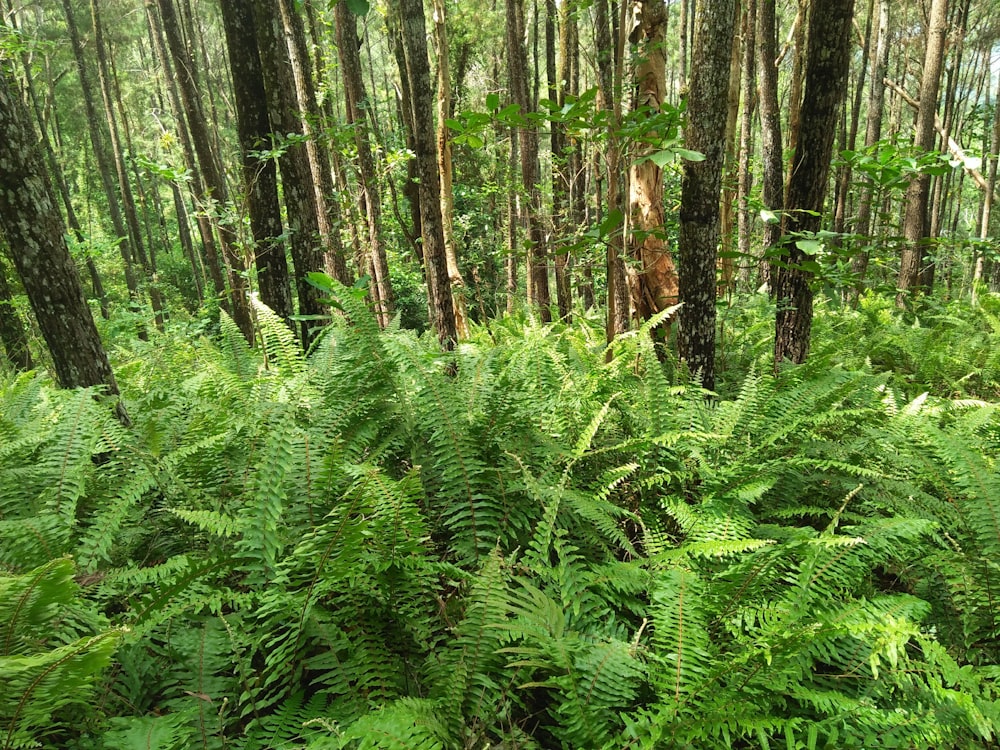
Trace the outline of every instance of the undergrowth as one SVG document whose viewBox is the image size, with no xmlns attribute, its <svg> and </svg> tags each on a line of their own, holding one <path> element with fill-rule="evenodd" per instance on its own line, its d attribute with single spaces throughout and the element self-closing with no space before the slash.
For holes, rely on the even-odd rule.
<svg viewBox="0 0 1000 750">
<path fill-rule="evenodd" d="M 670 365 L 660 365 L 644 330 L 621 337 L 606 359 L 602 326 L 585 318 L 566 328 L 510 317 L 479 328 L 451 354 L 399 327 L 381 332 L 352 291 L 330 288 L 341 312 L 306 356 L 280 320 L 259 306 L 263 345 L 251 350 L 225 317 L 217 341 L 166 335 L 119 351 L 118 376 L 135 426 L 126 431 L 90 393 L 58 391 L 38 375 L 0 375 L 0 623 L 0 735 L 3 748 L 689 748 L 997 747 L 1000 666 L 1000 500 L 996 309 L 933 311 L 934 322 L 904 320 L 875 298 L 840 318 L 820 308 L 812 359 L 802 366 L 770 376 L 753 307 L 730 338 L 720 397 L 710 400 Z"/>
</svg>

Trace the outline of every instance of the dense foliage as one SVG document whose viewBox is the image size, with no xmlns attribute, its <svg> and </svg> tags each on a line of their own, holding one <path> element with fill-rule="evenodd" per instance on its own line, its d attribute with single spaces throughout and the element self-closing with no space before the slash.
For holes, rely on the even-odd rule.
<svg viewBox="0 0 1000 750">
<path fill-rule="evenodd" d="M 767 299 L 744 300 L 724 318 L 720 397 L 708 400 L 671 362 L 659 363 L 645 330 L 621 336 L 606 359 L 602 323 L 579 315 L 574 325 L 544 327 L 517 315 L 479 327 L 453 354 L 443 355 L 432 338 L 394 327 L 382 333 L 355 292 L 330 284 L 339 312 L 307 357 L 266 307 L 255 310 L 266 346 L 252 351 L 227 317 L 214 338 L 171 329 L 147 342 L 120 338 L 113 358 L 134 428 L 127 431 L 89 391 L 59 391 L 41 374 L 0 374 L 0 746 L 78 748 L 697 748 L 994 747 L 1000 727 L 997 577 L 1000 581 L 1000 412 L 1000 302 L 987 296 L 976 309 L 955 302 L 905 320 L 889 301 L 868 296 L 857 313 L 820 309 L 811 362 L 770 375 Z"/>
</svg>

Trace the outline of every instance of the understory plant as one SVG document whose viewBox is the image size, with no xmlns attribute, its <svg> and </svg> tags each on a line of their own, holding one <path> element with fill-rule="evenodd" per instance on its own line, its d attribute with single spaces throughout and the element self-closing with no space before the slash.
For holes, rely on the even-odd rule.
<svg viewBox="0 0 1000 750">
<path fill-rule="evenodd" d="M 118 375 L 134 426 L 124 430 L 92 393 L 58 391 L 38 375 L 4 376 L 0 384 L 0 565 L 11 592 L 37 581 L 30 597 L 0 595 L 0 621 L 23 621 L 20 652 L 46 656 L 76 647 L 87 666 L 50 670 L 44 691 L 23 686 L 0 706 L 4 747 L 125 748 L 698 748 L 991 747 L 1000 728 L 997 577 L 1000 554 L 1000 417 L 990 401 L 910 393 L 880 364 L 836 357 L 836 327 L 826 327 L 810 363 L 772 376 L 755 367 L 726 374 L 727 392 L 714 399 L 656 357 L 646 329 L 619 337 L 607 357 L 601 322 L 583 316 L 569 327 L 513 316 L 479 327 L 452 352 L 397 326 L 381 331 L 356 293 L 320 279 L 338 312 L 306 354 L 283 322 L 261 305 L 254 310 L 263 339 L 253 350 L 225 316 L 217 340 L 164 335 L 119 351 Z M 6 705 L 33 705 L 30 721 Z"/>
</svg>

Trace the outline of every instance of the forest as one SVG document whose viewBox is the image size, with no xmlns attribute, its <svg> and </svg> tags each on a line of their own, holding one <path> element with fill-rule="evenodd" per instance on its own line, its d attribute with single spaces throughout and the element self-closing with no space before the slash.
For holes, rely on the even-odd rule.
<svg viewBox="0 0 1000 750">
<path fill-rule="evenodd" d="M 358 750 L 1000 748 L 1000 211 L 994 211 L 1000 150 L 1000 5 L 984 0 L 0 0 L 0 749 L 94 750 Z"/>
</svg>

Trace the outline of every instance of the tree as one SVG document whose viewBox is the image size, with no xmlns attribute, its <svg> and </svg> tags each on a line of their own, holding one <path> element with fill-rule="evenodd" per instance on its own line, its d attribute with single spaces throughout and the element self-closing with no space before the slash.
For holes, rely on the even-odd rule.
<svg viewBox="0 0 1000 750">
<path fill-rule="evenodd" d="M 781 116 L 779 107 L 775 5 L 775 0 L 759 0 L 757 23 L 757 67 L 759 72 L 758 91 L 759 113 L 761 128 L 762 173 L 761 184 L 762 201 L 765 209 L 771 214 L 764 224 L 763 244 L 765 252 L 777 246 L 781 233 L 780 214 L 784 206 L 783 162 Z M 761 263 L 761 269 L 772 294 L 774 293 L 774 280 L 771 276 L 769 263 Z"/>
<path fill-rule="evenodd" d="M 686 146 L 705 155 L 702 161 L 687 161 L 684 166 L 680 214 L 679 263 L 679 299 L 682 303 L 679 317 L 678 350 L 691 372 L 700 377 L 703 387 L 714 391 L 716 272 L 717 247 L 719 240 L 721 177 L 726 154 L 727 96 L 730 80 L 730 61 L 735 25 L 736 5 L 733 0 L 702 0 L 697 7 L 696 29 L 691 62 L 698 74 L 692 77 L 688 100 L 688 121 L 685 133 Z"/>
<path fill-rule="evenodd" d="M 812 274 L 804 265 L 808 257 L 805 248 L 811 248 L 821 224 L 821 215 L 828 182 L 836 125 L 846 88 L 849 65 L 853 0 L 815 0 L 811 12 L 808 35 L 809 52 L 805 72 L 805 92 L 801 110 L 783 228 L 784 244 L 780 263 L 775 270 L 775 294 L 777 302 L 774 357 L 776 368 L 783 360 L 801 364 L 808 355 L 813 311 Z"/>
<path fill-rule="evenodd" d="M 15 266 L 51 355 L 58 382 L 65 388 L 102 386 L 109 395 L 118 395 L 117 384 L 84 294 L 78 273 L 65 240 L 65 228 L 45 166 L 43 147 L 35 132 L 7 61 L 0 57 L 0 228 L 10 249 Z M 118 417 L 127 424 L 128 417 L 119 402 Z"/>
<path fill-rule="evenodd" d="M 450 60 L 448 37 L 446 26 L 446 6 L 444 0 L 433 0 L 434 16 L 434 43 L 437 55 L 437 150 L 441 187 L 440 197 L 444 243 L 450 281 L 455 309 L 456 325 L 460 338 L 468 338 L 470 332 L 465 297 L 465 283 L 458 264 L 458 256 L 455 244 L 453 222 L 454 204 L 452 147 L 447 120 L 453 116 L 452 108 Z"/>
<path fill-rule="evenodd" d="M 399 0 L 400 18 L 406 69 L 400 72 L 401 76 L 406 76 L 410 85 L 415 157 L 418 182 L 425 273 L 435 329 L 442 347 L 447 350 L 454 348 L 457 338 L 457 329 L 445 251 L 440 199 L 440 184 L 433 118 L 434 92 L 431 84 L 424 14 L 421 0 Z"/>
<path fill-rule="evenodd" d="M 539 136 L 536 128 L 526 121 L 517 127 L 523 204 L 522 216 L 527 229 L 527 266 L 528 298 L 537 311 L 543 323 L 551 322 L 550 295 L 548 273 L 548 262 L 541 216 L 542 206 L 539 185 Z M 513 102 L 518 105 L 523 117 L 534 110 L 534 102 L 529 92 L 528 79 L 528 58 L 524 43 L 524 0 L 506 0 L 506 30 L 509 85 Z"/>
<path fill-rule="evenodd" d="M 914 145 L 924 151 L 931 151 L 935 145 L 935 122 L 947 31 L 947 0 L 932 0 L 926 35 L 926 44 L 915 128 Z M 904 306 L 908 296 L 920 288 L 919 278 L 930 230 L 928 211 L 931 177 L 928 172 L 920 172 L 911 178 L 907 191 L 903 227 L 904 241 L 897 283 L 897 305 Z"/>
<path fill-rule="evenodd" d="M 291 68 L 280 10 L 272 0 L 251 0 L 264 80 L 269 119 L 282 153 L 278 161 L 283 197 L 286 209 L 292 259 L 295 273 L 294 286 L 297 294 L 299 315 L 303 316 L 301 335 L 303 343 L 308 345 L 312 338 L 312 318 L 322 316 L 327 312 L 322 292 L 306 282 L 306 274 L 325 268 L 322 249 L 319 243 L 319 216 L 312 176 L 299 109 L 294 72 Z"/>
<path fill-rule="evenodd" d="M 885 78 L 888 69 L 889 53 L 889 0 L 878 0 L 878 27 L 875 46 L 870 63 L 872 68 L 867 107 L 865 141 L 865 148 L 873 148 L 881 137 L 884 110 Z M 854 232 L 862 238 L 870 238 L 872 223 L 872 210 L 875 192 L 874 179 L 869 175 L 864 175 L 858 199 Z M 857 280 L 854 286 L 848 290 L 847 301 L 856 304 L 866 274 L 869 258 L 869 250 L 865 248 L 852 257 L 851 270 Z"/>
<path fill-rule="evenodd" d="M 277 314 L 290 322 L 293 311 L 285 249 L 281 239 L 282 229 L 277 183 L 277 170 L 274 160 L 260 158 L 254 154 L 269 144 L 272 130 L 268 114 L 263 75 L 251 5 L 249 0 L 222 0 L 220 4 L 227 43 L 237 119 L 237 129 L 240 145 L 245 198 L 254 242 L 254 254 L 261 300 Z"/>
<path fill-rule="evenodd" d="M 618 226 L 623 215 L 621 193 L 621 150 L 617 133 L 621 117 L 621 101 L 618 95 L 620 86 L 615 63 L 617 42 L 613 40 L 607 0 L 595 0 L 595 33 L 600 99 L 600 105 L 607 119 L 606 173 L 607 187 L 607 221 L 609 228 L 606 239 L 607 300 L 606 339 L 609 344 L 615 336 L 627 330 L 629 323 L 629 296 L 624 261 L 624 237 Z"/>
<path fill-rule="evenodd" d="M 173 0 L 156 0 L 168 48 L 173 59 L 186 121 L 189 129 L 193 145 L 205 183 L 206 193 L 203 197 L 205 203 L 215 202 L 219 207 L 225 207 L 228 201 L 228 192 L 218 155 L 213 144 L 194 72 L 195 68 L 193 59 L 183 40 Z M 245 263 L 236 249 L 236 237 L 232 229 L 222 222 L 217 222 L 219 238 L 228 273 L 233 319 L 249 342 L 254 340 L 253 324 L 250 316 L 245 275 Z"/>
<path fill-rule="evenodd" d="M 362 245 L 366 272 L 370 275 L 369 289 L 379 323 L 383 328 L 388 325 L 394 304 L 387 259 L 382 237 L 382 211 L 381 196 L 371 149 L 367 111 L 369 104 L 363 80 L 358 44 L 356 17 L 345 0 L 339 0 L 334 7 L 337 47 L 345 93 L 346 121 L 352 128 L 357 154 L 359 185 L 358 204 L 368 230 L 366 240 Z"/>
<path fill-rule="evenodd" d="M 629 253 L 636 268 L 630 271 L 633 305 L 640 320 L 646 320 L 676 303 L 678 292 L 677 274 L 663 231 L 664 220 L 663 177 L 661 167 L 646 153 L 639 153 L 630 170 L 628 230 Z M 638 109 L 649 120 L 656 118 L 665 99 L 665 34 L 667 19 L 666 5 L 660 0 L 643 0 L 639 6 L 639 30 L 642 36 L 635 76 L 638 90 Z M 658 338 L 666 339 L 669 323 L 659 331 Z M 725 101 L 729 77 L 721 91 Z M 644 147 L 653 151 L 655 145 Z M 728 75 L 728 55 L 725 67 Z M 728 38 L 731 46 L 731 33 Z"/>
</svg>

